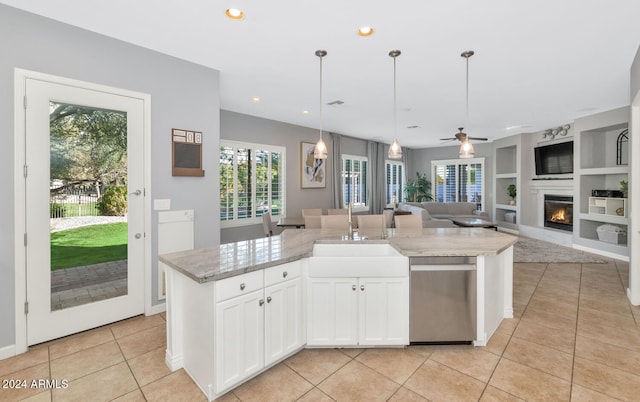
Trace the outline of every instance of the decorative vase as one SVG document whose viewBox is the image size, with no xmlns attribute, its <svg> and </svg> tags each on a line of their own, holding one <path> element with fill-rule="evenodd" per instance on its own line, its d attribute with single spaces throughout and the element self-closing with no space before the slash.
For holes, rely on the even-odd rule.
<svg viewBox="0 0 640 402">
<path fill-rule="evenodd" d="M 509 201 L 509 204 L 512 205 L 516 205 L 516 201 L 513 199 Z"/>
</svg>

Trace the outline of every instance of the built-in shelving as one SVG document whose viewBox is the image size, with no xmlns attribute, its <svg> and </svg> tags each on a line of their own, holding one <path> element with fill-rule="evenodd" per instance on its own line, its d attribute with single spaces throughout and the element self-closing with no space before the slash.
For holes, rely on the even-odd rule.
<svg viewBox="0 0 640 402">
<path fill-rule="evenodd" d="M 576 137 L 574 158 L 577 168 L 574 174 L 577 180 L 577 195 L 574 199 L 576 210 L 580 212 L 574 218 L 574 244 L 588 248 L 625 257 L 629 255 L 626 233 L 630 224 L 629 219 L 628 202 L 627 198 L 593 197 L 593 190 L 620 190 L 620 181 L 629 179 L 629 165 L 617 165 L 620 160 L 628 161 L 628 149 L 622 150 L 624 157 L 620 159 L 618 153 L 617 139 L 621 132 L 628 128 L 629 107 L 617 109 L 578 119 L 574 122 Z M 609 236 L 607 242 L 598 237 L 598 229 L 607 223 L 617 226 L 624 235 L 615 236 L 615 242 Z"/>
<path fill-rule="evenodd" d="M 520 171 L 519 167 L 520 153 L 520 136 L 514 136 L 499 140 L 494 142 L 494 170 L 495 174 L 493 219 L 498 226 L 508 229 L 517 231 L 519 222 L 519 215 L 518 202 L 520 195 L 519 191 L 516 197 L 515 205 L 512 205 L 507 189 L 511 184 L 515 185 L 517 190 L 520 190 Z"/>
</svg>

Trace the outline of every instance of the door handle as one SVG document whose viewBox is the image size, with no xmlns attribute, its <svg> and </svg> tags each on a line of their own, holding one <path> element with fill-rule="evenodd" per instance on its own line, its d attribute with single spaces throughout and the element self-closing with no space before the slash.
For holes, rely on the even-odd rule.
<svg viewBox="0 0 640 402">
<path fill-rule="evenodd" d="M 261 299 L 259 301 L 259 306 L 263 306 L 264 305 L 264 301 L 265 300 Z"/>
<path fill-rule="evenodd" d="M 140 239 L 142 237 L 141 233 L 137 233 L 133 236 L 137 239 Z"/>
<path fill-rule="evenodd" d="M 267 303 L 270 303 L 272 301 L 272 297 L 270 296 L 268 296 L 267 299 Z"/>
<path fill-rule="evenodd" d="M 128 194 L 133 195 L 140 196 L 142 193 L 143 192 L 139 189 L 131 193 Z"/>
<path fill-rule="evenodd" d="M 283 274 L 283 278 L 286 278 L 288 276 L 288 272 L 286 271 L 284 271 Z"/>
</svg>

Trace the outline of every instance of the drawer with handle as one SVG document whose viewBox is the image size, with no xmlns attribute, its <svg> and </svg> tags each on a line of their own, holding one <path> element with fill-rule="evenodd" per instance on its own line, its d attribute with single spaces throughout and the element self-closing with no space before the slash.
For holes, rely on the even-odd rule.
<svg viewBox="0 0 640 402">
<path fill-rule="evenodd" d="M 300 277 L 301 275 L 301 264 L 299 260 L 292 262 L 276 266 L 265 269 L 265 286 L 269 286 L 275 284 L 288 280 Z"/>
<path fill-rule="evenodd" d="M 263 271 L 261 270 L 235 276 L 217 281 L 215 283 L 216 302 L 220 302 L 225 300 L 252 292 L 263 288 Z"/>
</svg>

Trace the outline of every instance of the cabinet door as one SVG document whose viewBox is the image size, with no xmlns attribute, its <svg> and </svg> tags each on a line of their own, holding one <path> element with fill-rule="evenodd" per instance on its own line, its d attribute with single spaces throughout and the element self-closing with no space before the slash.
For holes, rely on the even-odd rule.
<svg viewBox="0 0 640 402">
<path fill-rule="evenodd" d="M 409 280 L 407 276 L 400 278 L 360 278 L 358 290 L 359 296 L 359 345 L 407 345 L 409 341 Z"/>
<path fill-rule="evenodd" d="M 357 332 L 358 328 L 357 315 L 357 278 L 310 278 L 308 283 L 307 312 L 307 345 L 314 346 L 357 346 Z"/>
<path fill-rule="evenodd" d="M 302 294 L 302 283 L 300 278 L 265 287 L 265 299 L 266 303 L 265 316 L 265 366 L 267 366 L 297 349 L 303 345 L 302 334 L 302 311 L 303 307 Z"/>
<path fill-rule="evenodd" d="M 251 375 L 261 370 L 264 366 L 264 328 L 263 291 L 259 290 L 221 302 L 216 304 L 215 331 L 215 347 L 214 364 L 216 381 L 215 386 L 215 392 L 219 393 L 242 381 Z"/>
</svg>

